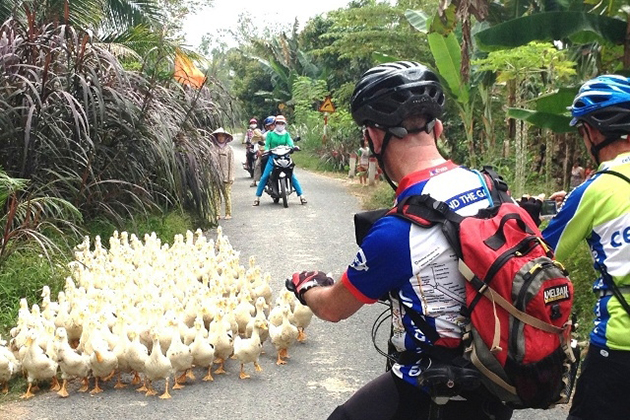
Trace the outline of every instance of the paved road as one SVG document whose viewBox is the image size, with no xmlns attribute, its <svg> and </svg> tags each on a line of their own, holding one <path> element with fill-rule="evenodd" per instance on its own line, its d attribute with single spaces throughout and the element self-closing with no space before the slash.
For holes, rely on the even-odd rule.
<svg viewBox="0 0 630 420">
<path fill-rule="evenodd" d="M 211 383 L 198 381 L 179 391 L 173 391 L 174 399 L 166 401 L 136 393 L 132 389 L 114 390 L 111 383 L 105 385 L 105 392 L 96 396 L 72 393 L 68 399 L 62 399 L 53 393 L 41 392 L 34 399 L 7 404 L 0 408 L 0 419 L 127 419 L 154 418 L 195 420 L 200 419 L 278 420 L 285 419 L 324 419 L 339 404 L 351 396 L 355 390 L 383 371 L 385 361 L 373 348 L 370 335 L 372 324 L 384 307 L 372 305 L 363 308 L 350 319 L 333 324 L 314 319 L 307 332 L 308 340 L 290 350 L 291 358 L 286 366 L 276 366 L 274 352 L 269 343 L 265 344 L 266 354 L 261 357 L 262 372 L 253 374 L 250 380 L 239 380 L 237 363 L 232 361 L 227 364 L 228 375 L 219 376 Z M 254 192 L 246 172 L 239 168 L 233 190 L 233 219 L 219 222 L 232 245 L 241 252 L 242 264 L 247 265 L 248 258 L 253 255 L 261 267 L 272 275 L 274 294 L 281 289 L 286 275 L 304 269 L 320 269 L 332 272 L 335 277 L 339 276 L 354 256 L 352 216 L 360 209 L 358 201 L 349 193 L 341 181 L 297 169 L 296 173 L 309 201 L 307 205 L 300 205 L 296 195 L 291 195 L 288 209 L 273 204 L 269 196 L 263 195 L 260 207 L 252 207 Z M 567 416 L 563 408 L 545 411 L 526 410 L 515 414 L 514 419 L 537 419 L 560 420 Z M 237 140 L 232 143 L 239 163 L 244 157 L 244 149 Z M 384 334 L 377 341 L 384 347 Z M 212 231 L 207 234 L 211 237 L 217 234 Z"/>
</svg>

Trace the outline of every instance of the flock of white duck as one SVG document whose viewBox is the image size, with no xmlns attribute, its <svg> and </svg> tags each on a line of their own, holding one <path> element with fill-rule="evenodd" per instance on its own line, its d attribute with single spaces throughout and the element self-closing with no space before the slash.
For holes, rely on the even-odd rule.
<svg viewBox="0 0 630 420">
<path fill-rule="evenodd" d="M 193 367 L 208 369 L 203 381 L 213 381 L 212 366 L 217 365 L 214 374 L 225 373 L 225 363 L 231 358 L 240 361 L 240 379 L 250 378 L 244 367 L 250 363 L 260 373 L 259 357 L 265 341 L 271 341 L 277 352 L 276 365 L 285 364 L 289 347 L 306 338 L 304 331 L 311 321 L 312 312 L 296 300 L 291 292 L 283 291 L 273 302 L 269 273 L 261 274 L 261 269 L 250 256 L 248 269 L 239 263 L 239 256 L 219 227 L 215 241 L 206 238 L 201 230 L 175 236 L 173 245 L 163 244 L 155 234 L 145 235 L 143 242 L 133 234 L 115 232 L 109 241 L 109 250 L 105 249 L 97 235 L 92 250 L 89 236 L 75 250 L 75 260 L 70 265 L 72 272 L 56 301 L 52 301 L 48 286 L 43 288 L 41 305 L 33 304 L 30 308 L 25 298 L 21 300 L 17 326 L 12 329 L 10 343 L 0 340 L 0 390 L 6 394 L 10 379 L 22 373 L 26 378 L 29 386 L 22 398 L 33 397 L 40 381 L 50 381 L 52 390 L 62 397 L 68 397 L 67 381 L 78 377 L 83 382 L 79 392 L 88 392 L 91 376 L 95 379 L 91 393 L 103 392 L 98 383 L 117 377 L 115 388 L 127 387 L 120 377 L 123 372 L 133 375 L 132 385 L 143 384 L 137 389 L 149 396 L 157 394 L 152 385 L 155 380 L 165 380 L 165 389 L 160 398 L 170 398 L 169 383 L 173 376 L 173 389 L 182 388 L 187 379 L 194 380 Z"/>
</svg>

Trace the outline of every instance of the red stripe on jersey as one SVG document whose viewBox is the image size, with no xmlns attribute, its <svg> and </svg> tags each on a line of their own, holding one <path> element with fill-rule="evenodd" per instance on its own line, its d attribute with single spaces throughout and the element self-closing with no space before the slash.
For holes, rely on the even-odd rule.
<svg viewBox="0 0 630 420">
<path fill-rule="evenodd" d="M 400 193 L 410 187 L 410 186 L 426 180 L 432 177 L 458 167 L 459 166 L 455 164 L 450 160 L 449 160 L 441 164 L 424 170 L 414 172 L 406 176 L 401 180 L 399 184 L 396 192 L 396 196 L 400 195 Z"/>
<path fill-rule="evenodd" d="M 356 299 L 365 304 L 370 304 L 375 303 L 378 299 L 373 299 L 366 296 L 362 293 L 351 283 L 346 272 L 343 273 L 341 280 L 344 285 L 352 294 Z"/>
</svg>

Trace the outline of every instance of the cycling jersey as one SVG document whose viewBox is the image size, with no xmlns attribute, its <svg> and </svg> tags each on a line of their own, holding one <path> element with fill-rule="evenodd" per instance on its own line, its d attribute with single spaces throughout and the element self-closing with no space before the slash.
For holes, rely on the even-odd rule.
<svg viewBox="0 0 630 420">
<path fill-rule="evenodd" d="M 617 299 L 605 292 L 610 288 L 606 282 L 614 281 L 618 287 L 630 286 L 630 184 L 614 175 L 595 174 L 568 194 L 562 207 L 543 232 L 544 238 L 554 247 L 557 259 L 563 261 L 575 250 L 581 240 L 586 239 L 592 254 L 595 268 L 601 276 L 594 282 L 593 290 L 600 296 L 596 304 L 594 327 L 590 335 L 590 341 L 597 346 L 617 350 L 630 350 L 630 318 Z M 612 160 L 601 164 L 598 170 L 613 170 L 630 177 L 630 153 L 623 153 Z M 624 293 L 626 300 L 630 300 L 630 295 Z"/>
<path fill-rule="evenodd" d="M 391 342 L 399 352 L 410 351 L 420 354 L 421 350 L 417 340 L 434 345 L 413 323 L 407 312 L 411 310 L 424 315 L 426 320 L 439 334 L 438 344 L 448 347 L 457 347 L 461 341 L 461 334 L 467 319 L 460 314 L 465 301 L 465 280 L 458 270 L 457 257 L 438 226 L 423 228 L 397 217 L 392 216 L 379 219 L 373 226 L 363 241 L 355 258 L 342 277 L 343 282 L 356 298 L 365 303 L 373 303 L 388 293 L 393 307 L 392 319 L 393 331 Z M 396 195 L 398 200 L 410 195 L 429 194 L 434 198 L 448 203 L 451 209 L 464 216 L 477 214 L 477 210 L 491 206 L 491 199 L 482 175 L 448 161 L 441 165 L 408 175 L 400 182 Z M 421 370 L 418 362 L 405 365 L 398 363 L 393 366 L 393 373 L 415 386 Z"/>
</svg>

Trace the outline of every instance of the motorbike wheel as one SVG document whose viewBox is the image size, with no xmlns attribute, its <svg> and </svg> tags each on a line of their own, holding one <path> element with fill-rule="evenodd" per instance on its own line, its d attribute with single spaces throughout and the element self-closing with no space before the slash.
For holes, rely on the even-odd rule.
<svg viewBox="0 0 630 420">
<path fill-rule="evenodd" d="M 284 179 L 280 181 L 280 193 L 283 203 L 284 208 L 288 208 L 287 193 L 287 186 L 288 180 Z"/>
</svg>

